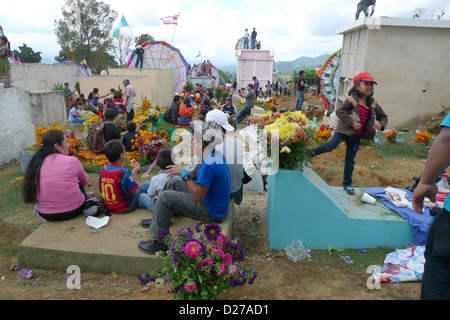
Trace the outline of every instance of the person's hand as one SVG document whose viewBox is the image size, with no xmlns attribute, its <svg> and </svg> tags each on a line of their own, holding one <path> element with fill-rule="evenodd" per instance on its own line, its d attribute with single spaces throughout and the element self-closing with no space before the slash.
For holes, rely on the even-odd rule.
<svg viewBox="0 0 450 320">
<path fill-rule="evenodd" d="M 437 187 L 435 183 L 434 183 L 430 185 L 422 183 L 419 182 L 419 183 L 414 191 L 411 201 L 412 206 L 417 213 L 422 214 L 423 212 L 423 202 L 425 197 L 428 197 L 433 204 L 436 200 Z"/>
<path fill-rule="evenodd" d="M 138 175 L 136 174 L 138 173 L 140 169 L 140 165 L 138 162 L 137 165 L 134 166 L 132 170 L 132 174 Z"/>
<path fill-rule="evenodd" d="M 361 128 L 361 124 L 359 122 L 355 121 L 352 122 L 352 126 L 355 130 L 359 130 Z"/>
<path fill-rule="evenodd" d="M 376 124 L 371 128 L 376 131 L 380 131 L 382 127 L 381 124 Z"/>
<path fill-rule="evenodd" d="M 169 179 L 176 175 L 180 175 L 181 172 L 185 169 L 182 165 L 178 164 L 179 165 L 170 165 L 166 167 L 170 169 L 167 170 L 167 176 Z"/>
</svg>

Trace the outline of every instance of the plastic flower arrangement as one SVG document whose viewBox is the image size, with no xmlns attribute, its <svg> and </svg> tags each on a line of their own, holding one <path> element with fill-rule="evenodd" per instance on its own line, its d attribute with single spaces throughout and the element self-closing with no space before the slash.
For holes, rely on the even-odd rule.
<svg viewBox="0 0 450 320">
<path fill-rule="evenodd" d="M 431 138 L 431 134 L 425 131 L 421 131 L 417 133 L 414 140 L 417 143 L 427 144 L 429 143 Z"/>
<path fill-rule="evenodd" d="M 386 133 L 385 138 L 387 142 L 389 142 L 396 143 L 397 133 L 397 132 L 394 128 L 390 130 Z"/>
<path fill-rule="evenodd" d="M 315 140 L 315 134 L 312 128 L 307 128 L 305 124 L 309 123 L 309 119 L 300 111 L 283 113 L 280 117 L 276 118 L 272 124 L 265 126 L 264 130 L 267 134 L 267 152 L 268 156 L 271 156 L 272 143 L 278 142 L 279 158 L 279 168 L 286 169 L 298 169 L 299 171 L 303 171 L 303 165 L 309 165 L 311 157 L 309 147 L 310 141 Z"/>
<path fill-rule="evenodd" d="M 240 245 L 240 239 L 229 240 L 222 232 L 219 225 L 198 223 L 196 227 L 197 236 L 188 228 L 180 230 L 174 239 L 168 231 L 160 234 L 158 241 L 166 243 L 170 250 L 156 254 L 164 259 L 164 266 L 161 272 L 148 272 L 144 275 L 140 274 L 138 278 L 144 286 L 151 282 L 155 282 L 158 277 L 163 277 L 165 281 L 171 284 L 174 299 L 185 300 L 207 300 L 216 299 L 224 290 L 228 291 L 231 287 L 235 287 L 253 283 L 257 276 L 257 270 L 251 267 L 239 270 L 237 263 L 244 260 L 245 255 Z"/>
</svg>

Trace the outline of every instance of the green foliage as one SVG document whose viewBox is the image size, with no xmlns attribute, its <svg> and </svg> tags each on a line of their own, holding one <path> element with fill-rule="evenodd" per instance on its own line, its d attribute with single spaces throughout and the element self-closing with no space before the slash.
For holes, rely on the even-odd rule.
<svg viewBox="0 0 450 320">
<path fill-rule="evenodd" d="M 116 11 L 112 10 L 108 4 L 95 0 L 66 0 L 62 10 L 63 19 L 55 20 L 55 33 L 58 43 L 61 47 L 60 56 L 65 56 L 67 60 L 82 61 L 84 58 L 89 66 L 95 74 L 110 66 L 117 67 L 117 63 L 109 52 L 112 45 L 112 37 L 109 35 L 114 23 L 118 16 Z M 70 53 L 69 44 L 72 39 L 74 42 L 74 51 Z M 79 12 L 79 22 L 77 12 Z"/>
<path fill-rule="evenodd" d="M 315 82 L 316 75 L 316 71 L 311 69 L 305 69 L 307 70 L 302 70 L 305 71 L 304 79 L 305 77 L 305 83 L 309 85 L 313 85 Z M 292 79 L 294 84 L 296 84 L 299 77 L 299 71 L 293 71 L 293 74 Z"/>
<path fill-rule="evenodd" d="M 139 36 L 134 38 L 135 43 L 135 47 L 136 46 L 140 45 L 146 42 L 154 42 L 155 40 L 152 35 L 146 34 L 142 34 Z"/>
<path fill-rule="evenodd" d="M 225 98 L 227 98 L 229 96 L 229 92 L 224 89 L 220 88 L 221 87 L 216 87 L 214 90 L 214 95 L 218 101 L 222 101 L 223 102 Z"/>
<path fill-rule="evenodd" d="M 24 46 L 19 46 L 20 51 L 16 50 L 14 50 L 15 55 L 17 56 L 22 63 L 40 63 L 42 59 L 41 54 L 41 52 L 34 52 L 34 50 L 30 47 L 29 47 L 25 44 L 22 45 Z"/>
</svg>

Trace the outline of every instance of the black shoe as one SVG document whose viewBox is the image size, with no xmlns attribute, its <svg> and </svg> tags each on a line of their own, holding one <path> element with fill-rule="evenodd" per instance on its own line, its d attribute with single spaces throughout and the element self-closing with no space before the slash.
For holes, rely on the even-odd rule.
<svg viewBox="0 0 450 320">
<path fill-rule="evenodd" d="M 149 254 L 156 253 L 154 252 L 161 251 L 166 251 L 169 249 L 167 245 L 165 244 L 160 245 L 158 242 L 159 241 L 150 240 L 148 241 L 140 241 L 138 245 L 138 249 L 143 252 Z"/>
<path fill-rule="evenodd" d="M 344 186 L 343 189 L 350 195 L 354 195 L 355 193 L 354 189 L 350 186 Z"/>
<path fill-rule="evenodd" d="M 141 220 L 141 226 L 145 228 L 149 228 L 149 227 L 151 223 L 152 219 L 145 219 Z"/>
</svg>

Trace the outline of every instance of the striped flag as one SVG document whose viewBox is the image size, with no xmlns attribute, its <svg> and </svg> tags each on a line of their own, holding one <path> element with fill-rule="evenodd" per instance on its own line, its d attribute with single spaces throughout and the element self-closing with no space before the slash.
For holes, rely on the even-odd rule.
<svg viewBox="0 0 450 320">
<path fill-rule="evenodd" d="M 178 22 L 178 19 L 180 14 L 176 15 L 170 16 L 168 16 L 160 19 L 162 20 L 164 24 L 176 24 L 177 26 Z"/>
</svg>

